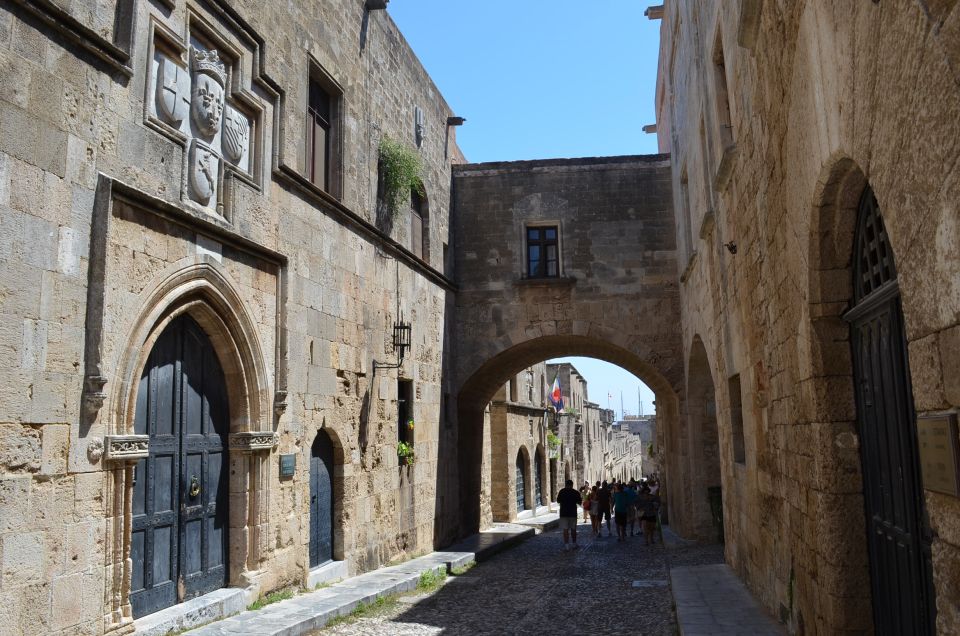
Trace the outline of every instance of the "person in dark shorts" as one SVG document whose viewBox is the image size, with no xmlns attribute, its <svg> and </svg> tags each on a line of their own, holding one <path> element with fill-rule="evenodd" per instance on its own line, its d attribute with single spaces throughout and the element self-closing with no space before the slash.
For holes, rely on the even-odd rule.
<svg viewBox="0 0 960 636">
<path fill-rule="evenodd" d="M 626 528 L 629 509 L 633 503 L 633 493 L 625 487 L 623 483 L 619 483 L 613 496 L 614 504 L 615 519 L 618 535 L 618 541 L 626 541 Z"/>
<path fill-rule="evenodd" d="M 573 488 L 573 480 L 566 480 L 565 484 L 565 488 L 561 489 L 557 497 L 557 502 L 560 506 L 559 515 L 559 528 L 563 530 L 563 551 L 569 550 L 568 542 L 571 534 L 572 536 L 573 549 L 577 549 L 577 522 L 579 509 L 582 503 L 582 498 L 579 492 Z"/>
<path fill-rule="evenodd" d="M 611 520 L 610 512 L 611 494 L 610 487 L 606 481 L 603 481 L 598 494 L 600 522 L 599 520 L 600 531 L 602 528 L 603 520 L 606 519 L 607 529 L 607 537 L 612 536 L 610 524 Z"/>
<path fill-rule="evenodd" d="M 645 484 L 642 488 L 636 502 L 636 506 L 640 517 L 643 532 L 646 544 L 655 543 L 655 531 L 657 527 L 657 516 L 660 505 L 660 500 L 659 496 L 651 493 L 651 489 Z"/>
</svg>

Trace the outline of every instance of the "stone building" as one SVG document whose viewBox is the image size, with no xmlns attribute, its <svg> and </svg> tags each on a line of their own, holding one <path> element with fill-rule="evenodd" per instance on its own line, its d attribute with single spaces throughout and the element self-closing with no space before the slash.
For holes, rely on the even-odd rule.
<svg viewBox="0 0 960 636">
<path fill-rule="evenodd" d="M 526 369 L 509 380 L 495 396 L 490 405 L 491 481 L 491 504 L 493 521 L 512 521 L 548 511 L 554 489 L 556 467 L 548 465 L 548 448 L 547 437 L 549 414 L 545 404 L 547 387 L 546 365 L 542 362 Z"/>
<path fill-rule="evenodd" d="M 115 2 L 49 3 L 26 0 L 0 5 L 0 313 L 0 346 L 0 547 L 2 558 L 0 620 L 6 633 L 126 633 L 142 618 L 213 590 L 227 588 L 211 607 L 242 607 L 264 592 L 355 572 L 434 547 L 440 537 L 456 534 L 456 517 L 443 521 L 444 504 L 455 510 L 456 478 L 438 474 L 438 448 L 455 433 L 444 409 L 449 352 L 444 331 L 452 301 L 448 259 L 451 164 L 462 162 L 451 111 L 386 13 L 366 9 L 363 0 L 285 4 L 245 2 Z M 418 190 L 395 210 L 380 200 L 379 144 L 388 137 L 424 163 Z M 398 440 L 415 446 L 414 463 L 400 465 Z M 397 369 L 396 334 L 412 344 Z"/>
<path fill-rule="evenodd" d="M 955 453 L 960 361 L 960 184 L 957 147 L 960 98 L 960 3 L 911 0 L 888 2 L 743 2 L 668 2 L 648 14 L 663 17 L 656 103 L 660 150 L 670 153 L 676 221 L 686 389 L 681 428 L 660 420 L 672 523 L 691 536 L 710 532 L 708 489 L 721 487 L 727 559 L 763 603 L 795 633 L 960 633 L 960 514 L 955 467 L 929 454 L 938 435 L 942 451 Z"/>
</svg>

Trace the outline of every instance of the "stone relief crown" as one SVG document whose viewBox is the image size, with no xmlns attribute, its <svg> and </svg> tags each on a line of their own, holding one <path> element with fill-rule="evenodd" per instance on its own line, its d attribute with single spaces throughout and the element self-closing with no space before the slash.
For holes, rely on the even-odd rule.
<svg viewBox="0 0 960 636">
<path fill-rule="evenodd" d="M 204 73 L 209 75 L 218 81 L 220 85 L 225 87 L 226 81 L 226 68 L 215 49 L 207 50 L 199 49 L 195 47 L 191 47 L 191 68 L 194 73 Z"/>
</svg>

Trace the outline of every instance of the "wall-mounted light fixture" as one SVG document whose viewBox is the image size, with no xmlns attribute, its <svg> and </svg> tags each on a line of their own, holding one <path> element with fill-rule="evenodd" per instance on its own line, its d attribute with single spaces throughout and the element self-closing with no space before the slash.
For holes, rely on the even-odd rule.
<svg viewBox="0 0 960 636">
<path fill-rule="evenodd" d="M 455 127 L 463 125 L 466 121 L 465 117 L 453 116 L 449 116 L 447 119 L 447 126 Z"/>
<path fill-rule="evenodd" d="M 401 315 L 400 320 L 394 324 L 392 342 L 394 350 L 397 355 L 397 363 L 380 363 L 375 360 L 373 362 L 374 369 L 396 369 L 402 366 L 406 351 L 412 347 L 411 343 L 412 335 L 412 323 L 404 322 Z"/>
<path fill-rule="evenodd" d="M 385 10 L 390 0 L 366 0 L 365 8 L 369 11 L 380 10 Z"/>
</svg>

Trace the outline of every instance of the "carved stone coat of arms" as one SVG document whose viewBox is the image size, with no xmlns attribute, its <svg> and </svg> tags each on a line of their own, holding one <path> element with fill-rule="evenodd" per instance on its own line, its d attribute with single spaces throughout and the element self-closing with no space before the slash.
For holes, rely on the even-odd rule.
<svg viewBox="0 0 960 636">
<path fill-rule="evenodd" d="M 189 50 L 189 72 L 171 59 L 161 58 L 156 69 L 156 112 L 158 117 L 187 136 L 188 149 L 185 154 L 187 182 L 185 197 L 203 206 L 216 208 L 224 158 L 235 166 L 240 166 L 249 151 L 250 123 L 246 115 L 225 102 L 228 75 L 226 67 L 215 50 L 191 46 Z"/>
</svg>

